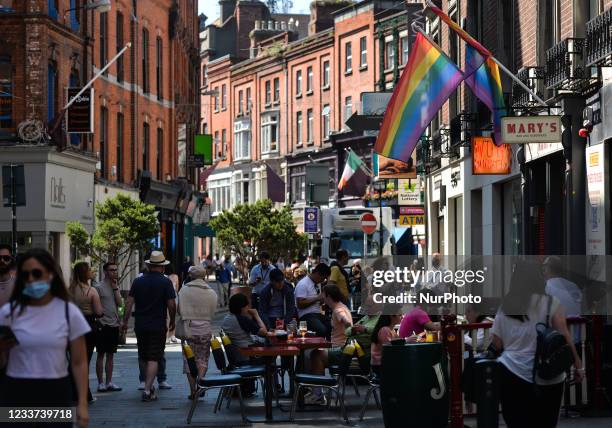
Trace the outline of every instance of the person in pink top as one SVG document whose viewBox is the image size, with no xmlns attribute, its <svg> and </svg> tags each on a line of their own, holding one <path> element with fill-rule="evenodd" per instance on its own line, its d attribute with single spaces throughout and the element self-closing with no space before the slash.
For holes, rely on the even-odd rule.
<svg viewBox="0 0 612 428">
<path fill-rule="evenodd" d="M 378 320 L 375 326 L 372 334 L 371 353 L 371 370 L 376 376 L 380 377 L 380 369 L 382 357 L 382 353 L 383 345 L 390 342 L 395 337 L 397 337 L 393 327 L 400 322 L 403 315 L 399 314 L 397 315 L 381 315 Z"/>
<path fill-rule="evenodd" d="M 440 330 L 440 323 L 432 322 L 429 314 L 434 312 L 435 307 L 424 302 L 424 297 L 434 293 L 429 290 L 422 290 L 417 296 L 417 303 L 413 309 L 404 316 L 400 324 L 399 335 L 402 338 L 407 338 L 414 334 L 419 334 L 426 330 L 432 330 L 436 331 Z"/>
</svg>

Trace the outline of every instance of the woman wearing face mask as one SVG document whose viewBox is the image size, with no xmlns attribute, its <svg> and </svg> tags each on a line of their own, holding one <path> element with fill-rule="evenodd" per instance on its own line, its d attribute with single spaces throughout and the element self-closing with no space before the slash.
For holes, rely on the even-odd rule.
<svg viewBox="0 0 612 428">
<path fill-rule="evenodd" d="M 89 367 L 96 343 L 96 318 L 100 318 L 103 314 L 103 310 L 99 295 L 96 289 L 89 284 L 91 279 L 93 278 L 93 274 L 87 262 L 79 262 L 74 265 L 72 278 L 70 288 L 70 292 L 72 300 L 82 312 L 91 329 L 91 331 L 85 335 L 88 363 Z M 88 387 L 88 400 L 91 404 L 94 400 L 89 388 Z"/>
<path fill-rule="evenodd" d="M 78 308 L 69 301 L 68 292 L 57 264 L 46 250 L 34 249 L 27 252 L 18 262 L 16 283 L 10 301 L 0 309 L 0 325 L 9 326 L 17 341 L 0 340 L 0 363 L 7 362 L 5 383 L 0 389 L 0 407 L 72 407 L 76 404 L 76 414 L 79 428 L 87 426 L 89 418 L 87 398 L 88 374 L 86 345 L 84 336 L 90 331 L 90 327 Z M 72 401 L 72 385 L 68 373 L 67 349 L 69 347 L 71 367 L 78 393 L 78 404 Z M 72 422 L 61 423 L 44 425 L 53 426 L 72 426 Z"/>
</svg>

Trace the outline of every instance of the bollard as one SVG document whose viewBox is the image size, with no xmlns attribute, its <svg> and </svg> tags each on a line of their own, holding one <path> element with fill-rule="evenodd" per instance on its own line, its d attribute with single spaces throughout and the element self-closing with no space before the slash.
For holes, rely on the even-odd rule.
<svg viewBox="0 0 612 428">
<path fill-rule="evenodd" d="M 500 391 L 500 377 L 499 364 L 496 360 L 490 359 L 481 359 L 475 363 L 474 369 L 475 371 L 477 415 L 477 428 L 498 428 Z"/>
</svg>

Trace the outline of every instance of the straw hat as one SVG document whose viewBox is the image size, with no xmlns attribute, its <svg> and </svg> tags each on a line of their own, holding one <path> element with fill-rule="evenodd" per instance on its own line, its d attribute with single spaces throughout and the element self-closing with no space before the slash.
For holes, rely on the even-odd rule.
<svg viewBox="0 0 612 428">
<path fill-rule="evenodd" d="M 165 255 L 160 251 L 152 251 L 149 260 L 145 260 L 145 263 L 152 266 L 165 266 L 171 263 L 169 262 L 171 261 L 166 260 Z"/>
</svg>

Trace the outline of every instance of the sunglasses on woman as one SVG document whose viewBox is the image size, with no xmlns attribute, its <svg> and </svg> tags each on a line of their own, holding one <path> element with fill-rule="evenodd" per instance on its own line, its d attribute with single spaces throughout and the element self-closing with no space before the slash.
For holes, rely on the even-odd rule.
<svg viewBox="0 0 612 428">
<path fill-rule="evenodd" d="M 40 280 L 44 274 L 42 270 L 38 269 L 33 269 L 30 271 L 26 271 L 24 270 L 19 273 L 19 277 L 24 281 L 26 281 L 30 279 L 31 276 L 34 280 Z"/>
</svg>

